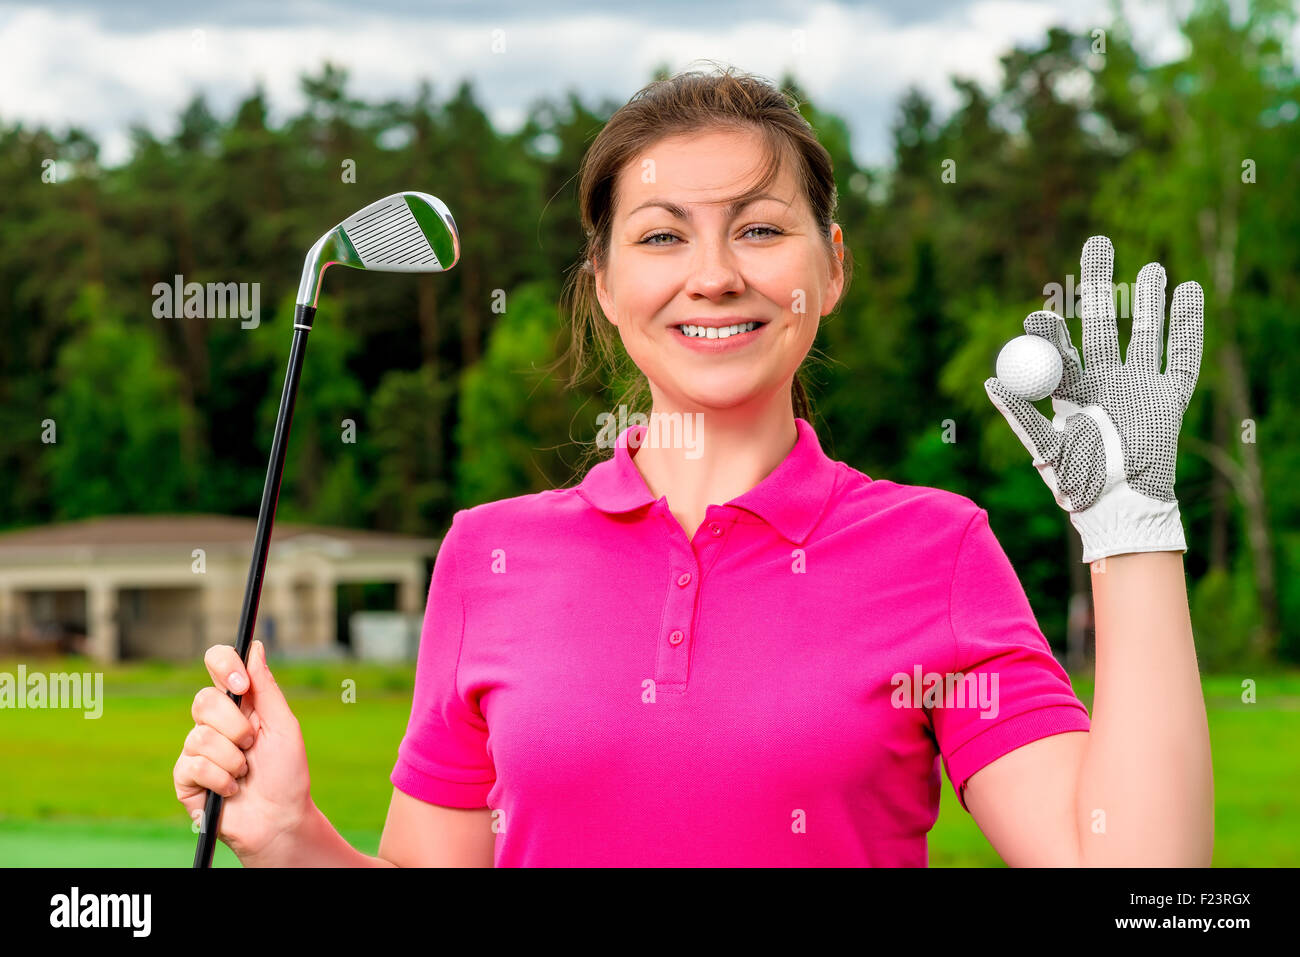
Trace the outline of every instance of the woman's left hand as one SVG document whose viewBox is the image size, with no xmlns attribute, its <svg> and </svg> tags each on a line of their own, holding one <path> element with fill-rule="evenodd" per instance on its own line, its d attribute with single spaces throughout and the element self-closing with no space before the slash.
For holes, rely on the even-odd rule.
<svg viewBox="0 0 1300 957">
<path fill-rule="evenodd" d="M 985 390 L 1033 458 L 1033 463 L 1082 538 L 1084 563 L 1120 553 L 1187 549 L 1174 490 L 1178 434 L 1199 375 L 1203 344 L 1203 292 L 1198 282 L 1182 282 L 1173 293 L 1167 369 L 1161 373 L 1166 277 L 1160 263 L 1147 263 L 1137 277 L 1132 335 L 1123 364 L 1120 360 L 1112 281 L 1114 251 L 1107 236 L 1093 236 L 1085 244 L 1081 262 L 1084 368 L 1063 318 L 1049 311 L 1034 312 L 1024 322 L 1025 333 L 1050 340 L 1062 356 L 1063 376 L 1051 396 L 1055 417 L 1050 422 L 1027 400 L 1014 394 L 995 376 L 985 380 Z"/>
</svg>

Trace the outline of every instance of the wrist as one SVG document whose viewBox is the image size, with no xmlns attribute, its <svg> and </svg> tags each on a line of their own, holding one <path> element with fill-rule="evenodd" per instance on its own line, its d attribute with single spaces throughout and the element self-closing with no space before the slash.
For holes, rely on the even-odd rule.
<svg viewBox="0 0 1300 957">
<path fill-rule="evenodd" d="M 306 851 L 316 840 L 316 835 L 321 833 L 320 826 L 325 817 L 309 797 L 307 803 L 290 823 L 282 829 L 259 852 L 241 857 L 241 863 L 246 867 L 274 867 L 301 866 Z"/>
</svg>

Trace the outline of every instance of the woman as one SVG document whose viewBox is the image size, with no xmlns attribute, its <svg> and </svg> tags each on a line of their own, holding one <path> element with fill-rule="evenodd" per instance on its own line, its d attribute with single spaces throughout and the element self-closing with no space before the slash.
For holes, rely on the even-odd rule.
<svg viewBox="0 0 1300 957">
<path fill-rule="evenodd" d="M 873 479 L 822 453 L 798 374 L 819 326 L 841 298 L 847 276 L 830 159 L 792 105 L 771 85 L 728 71 L 653 83 L 613 116 L 584 158 L 579 197 L 590 244 L 572 290 L 578 347 L 616 335 L 646 380 L 652 401 L 650 421 L 622 428 L 613 457 L 592 467 L 580 484 L 458 511 L 437 555 L 422 637 L 411 718 L 392 776 L 393 796 L 378 858 L 350 848 L 311 801 L 303 738 L 257 644 L 246 669 L 229 646 L 212 647 L 205 658 L 215 686 L 202 690 L 175 777 L 178 798 L 197 815 L 208 787 L 227 795 L 220 835 L 246 865 L 926 865 L 926 835 L 938 813 L 941 755 L 955 793 L 1009 865 L 1208 865 L 1212 842 L 1212 791 L 1207 726 L 1183 585 L 1181 525 L 1172 492 L 1175 439 L 1199 363 L 1199 286 L 1176 291 L 1169 374 L 1157 374 L 1164 276 L 1154 264 L 1143 271 L 1130 361 L 1119 366 L 1109 294 L 1085 299 L 1085 371 L 1059 318 L 1036 312 L 1025 328 L 1058 344 L 1065 366 L 1053 424 L 993 378 L 985 384 L 1081 534 L 1094 574 L 1098 660 L 1092 722 L 1052 655 L 983 508 L 955 493 Z M 1110 291 L 1109 243 L 1096 237 L 1085 250 L 1084 281 Z M 242 710 L 222 692 L 244 693 Z"/>
</svg>

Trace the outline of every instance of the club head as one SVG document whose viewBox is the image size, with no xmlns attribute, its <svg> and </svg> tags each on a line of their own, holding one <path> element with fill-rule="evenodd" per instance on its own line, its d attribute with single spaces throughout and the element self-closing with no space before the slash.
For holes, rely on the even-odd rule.
<svg viewBox="0 0 1300 957">
<path fill-rule="evenodd" d="M 403 191 L 374 202 L 350 216 L 321 237 L 309 252 L 304 263 L 297 303 L 315 308 L 325 270 L 331 265 L 339 264 L 354 268 L 386 272 L 440 272 L 454 267 L 460 256 L 459 236 L 454 220 L 447 206 L 438 198 L 423 192 Z"/>
</svg>

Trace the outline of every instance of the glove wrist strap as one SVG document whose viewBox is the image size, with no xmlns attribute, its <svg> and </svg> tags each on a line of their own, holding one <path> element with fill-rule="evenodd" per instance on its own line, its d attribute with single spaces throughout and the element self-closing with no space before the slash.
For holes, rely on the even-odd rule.
<svg viewBox="0 0 1300 957">
<path fill-rule="evenodd" d="M 1070 514 L 1071 522 L 1080 534 L 1083 546 L 1083 562 L 1087 563 L 1113 555 L 1132 552 L 1171 551 L 1187 552 L 1187 547 L 1177 501 L 1163 502 L 1139 493 L 1124 482 L 1109 489 L 1089 508 Z"/>
</svg>

